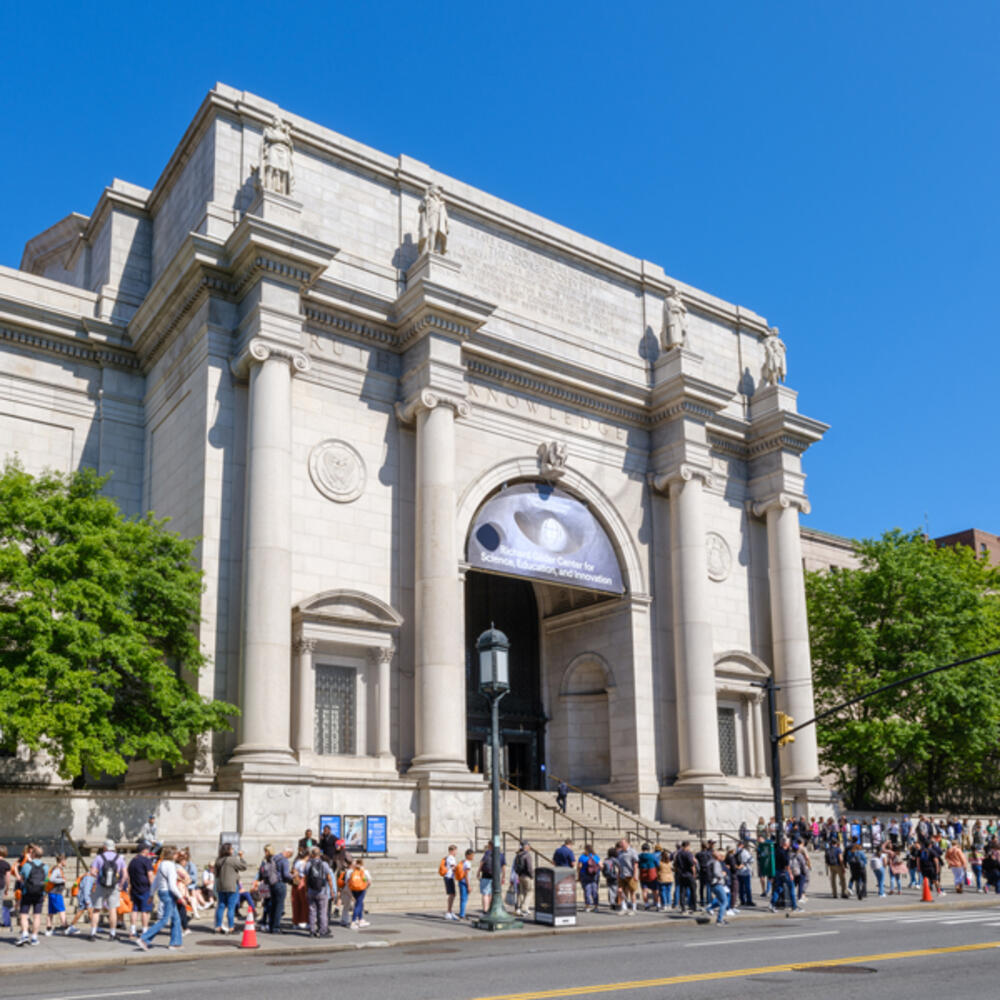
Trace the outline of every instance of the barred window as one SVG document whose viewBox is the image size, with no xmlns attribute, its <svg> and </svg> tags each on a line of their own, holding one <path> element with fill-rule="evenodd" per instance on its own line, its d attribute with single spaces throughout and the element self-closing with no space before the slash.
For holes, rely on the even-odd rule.
<svg viewBox="0 0 1000 1000">
<path fill-rule="evenodd" d="M 356 754 L 356 671 L 349 668 L 320 664 L 315 666 L 315 752 L 322 755 Z"/>
<path fill-rule="evenodd" d="M 738 775 L 738 762 L 736 728 L 736 710 L 732 708 L 718 708 L 718 731 L 721 772 L 726 775 Z"/>
</svg>

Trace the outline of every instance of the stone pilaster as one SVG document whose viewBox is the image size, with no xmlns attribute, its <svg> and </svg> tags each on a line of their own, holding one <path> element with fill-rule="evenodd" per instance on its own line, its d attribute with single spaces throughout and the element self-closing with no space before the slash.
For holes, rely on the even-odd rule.
<svg viewBox="0 0 1000 1000">
<path fill-rule="evenodd" d="M 301 763 L 303 755 L 314 752 L 315 732 L 315 676 L 313 666 L 313 656 L 317 644 L 315 639 L 299 637 L 294 644 L 294 651 L 296 662 L 293 682 L 292 747 Z"/>
<path fill-rule="evenodd" d="M 373 647 L 368 648 L 368 658 L 374 669 L 375 730 L 373 744 L 373 751 L 376 756 L 384 758 L 391 758 L 391 687 L 390 665 L 395 652 L 394 645 Z"/>
</svg>

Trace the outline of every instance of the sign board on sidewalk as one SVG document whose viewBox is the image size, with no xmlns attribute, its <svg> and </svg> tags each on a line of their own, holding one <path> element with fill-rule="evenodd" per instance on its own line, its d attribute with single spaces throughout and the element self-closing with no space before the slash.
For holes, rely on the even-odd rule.
<svg viewBox="0 0 1000 1000">
<path fill-rule="evenodd" d="M 540 868 L 535 872 L 535 922 L 557 926 L 555 927 L 576 925 L 576 873 L 574 868 Z"/>
</svg>

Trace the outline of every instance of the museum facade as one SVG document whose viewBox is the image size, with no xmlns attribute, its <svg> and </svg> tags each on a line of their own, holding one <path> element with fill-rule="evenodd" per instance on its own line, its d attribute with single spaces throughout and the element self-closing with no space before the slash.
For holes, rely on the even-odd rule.
<svg viewBox="0 0 1000 1000">
<path fill-rule="evenodd" d="M 660 266 L 619 252 L 439 173 L 423 162 L 370 149 L 247 93 L 219 84 L 209 93 L 152 191 L 115 179 L 90 216 L 73 214 L 27 242 L 20 269 L 0 268 L 0 454 L 17 454 L 29 471 L 91 466 L 112 476 L 107 490 L 129 515 L 152 509 L 185 536 L 199 537 L 198 559 L 205 576 L 200 639 L 211 663 L 198 680 L 201 693 L 239 703 L 237 729 L 204 737 L 183 769 L 136 762 L 118 792 L 172 801 L 192 830 L 233 823 L 249 839 L 298 835 L 324 813 L 387 815 L 395 847 L 425 849 L 467 835 L 483 813 L 489 706 L 478 693 L 474 638 L 493 622 L 511 639 L 511 692 L 501 703 L 502 767 L 512 783 L 530 790 L 552 775 L 599 792 L 648 817 L 696 828 L 728 829 L 771 808 L 766 714 L 761 685 L 772 674 L 780 686 L 779 706 L 802 721 L 814 714 L 798 515 L 808 509 L 800 457 L 827 427 L 797 411 L 796 393 L 785 385 L 785 344 L 761 316 L 670 278 Z M 800 812 L 830 803 L 820 780 L 814 733 L 805 729 L 783 753 L 785 791 Z M 42 785 L 52 777 L 31 760 L 3 762 L 8 781 Z"/>
</svg>

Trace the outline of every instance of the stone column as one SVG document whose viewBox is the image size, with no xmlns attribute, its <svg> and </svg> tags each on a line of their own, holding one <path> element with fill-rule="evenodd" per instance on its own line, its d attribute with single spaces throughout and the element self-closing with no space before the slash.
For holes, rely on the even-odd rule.
<svg viewBox="0 0 1000 1000">
<path fill-rule="evenodd" d="M 762 705 L 764 698 L 764 692 L 759 690 L 751 694 L 748 706 L 752 721 L 754 766 L 751 772 L 753 777 L 760 778 L 765 776 L 765 769 L 764 762 L 766 758 L 766 749 L 762 717 Z"/>
<path fill-rule="evenodd" d="M 391 757 L 391 731 L 390 666 L 394 653 L 394 646 L 386 647 L 371 647 L 368 651 L 369 660 L 374 668 L 375 724 L 373 747 L 376 757 Z"/>
<path fill-rule="evenodd" d="M 708 598 L 708 580 L 702 488 L 708 473 L 684 464 L 669 480 L 671 573 L 673 601 L 673 629 L 676 676 L 679 759 L 679 782 L 721 778 L 714 662 Z"/>
<path fill-rule="evenodd" d="M 316 639 L 299 638 L 293 646 L 297 658 L 293 686 L 294 703 L 293 707 L 292 746 L 297 755 L 314 752 L 315 734 L 315 677 L 313 669 L 313 655 L 316 645 Z"/>
<path fill-rule="evenodd" d="M 456 612 L 461 606 L 456 529 L 455 460 L 455 416 L 468 414 L 468 404 L 424 389 L 419 396 L 416 419 L 415 688 L 415 755 L 412 767 L 417 770 L 467 771 L 465 669 L 462 644 L 463 622 Z"/>
<path fill-rule="evenodd" d="M 804 498 L 781 494 L 770 500 L 754 505 L 754 514 L 766 513 L 772 641 L 775 681 L 780 688 L 778 704 L 800 724 L 815 717 L 808 627 L 800 537 L 799 508 L 809 509 Z M 795 734 L 795 742 L 782 749 L 782 776 L 784 784 L 816 784 L 819 780 L 818 756 L 815 726 L 811 726 Z"/>
<path fill-rule="evenodd" d="M 291 584 L 291 370 L 304 371 L 310 366 L 305 354 L 255 338 L 235 366 L 238 372 L 249 370 L 248 432 L 243 567 L 243 596 L 239 744 L 233 754 L 234 764 L 289 765 L 295 763 L 290 748 L 291 653 L 290 620 Z"/>
</svg>

